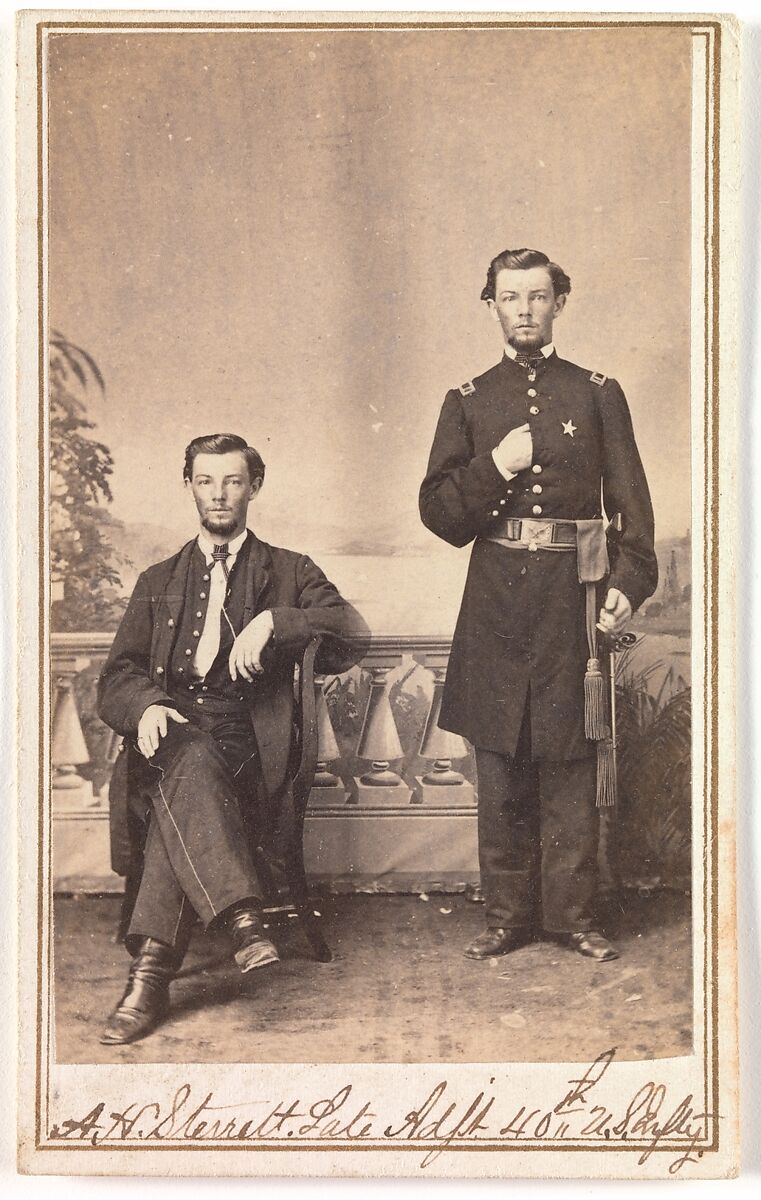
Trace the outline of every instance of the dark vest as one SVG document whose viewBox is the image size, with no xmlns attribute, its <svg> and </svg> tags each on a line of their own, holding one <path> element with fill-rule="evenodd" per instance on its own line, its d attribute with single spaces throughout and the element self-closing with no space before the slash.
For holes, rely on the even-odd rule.
<svg viewBox="0 0 761 1200">
<path fill-rule="evenodd" d="M 196 544 L 192 555 L 185 600 L 170 664 L 171 676 L 170 683 L 172 695 L 189 699 L 201 692 L 209 699 L 215 698 L 224 699 L 235 705 L 245 700 L 245 687 L 240 680 L 233 682 L 229 676 L 228 659 L 235 638 L 242 628 L 245 598 L 245 584 L 252 539 L 249 533 L 239 552 L 229 577 L 223 611 L 220 615 L 220 644 L 215 660 L 202 681 L 196 673 L 192 662 L 204 627 L 209 599 L 210 569 L 200 548 Z"/>
</svg>

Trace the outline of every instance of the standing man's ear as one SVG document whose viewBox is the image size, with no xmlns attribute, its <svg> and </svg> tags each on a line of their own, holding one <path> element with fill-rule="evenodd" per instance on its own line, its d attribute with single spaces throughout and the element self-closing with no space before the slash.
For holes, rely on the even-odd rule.
<svg viewBox="0 0 761 1200">
<path fill-rule="evenodd" d="M 567 298 L 567 294 L 564 293 L 556 297 L 554 307 L 554 318 L 557 318 L 564 309 Z"/>
<path fill-rule="evenodd" d="M 250 499 L 254 499 L 261 489 L 263 482 L 262 477 L 258 477 L 253 480 L 250 486 Z"/>
</svg>

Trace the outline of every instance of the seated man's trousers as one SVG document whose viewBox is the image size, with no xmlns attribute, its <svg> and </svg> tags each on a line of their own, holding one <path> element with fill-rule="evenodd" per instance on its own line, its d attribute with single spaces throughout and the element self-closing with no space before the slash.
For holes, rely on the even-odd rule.
<svg viewBox="0 0 761 1200">
<path fill-rule="evenodd" d="M 168 731 L 152 758 L 144 761 L 141 771 L 142 782 L 134 802 L 140 816 L 148 819 L 143 872 L 127 937 L 128 947 L 138 938 L 149 936 L 170 945 L 179 945 L 195 913 L 206 928 L 229 906 L 250 897 L 262 900 L 262 891 L 251 851 L 257 820 L 258 753 L 249 715 L 231 716 L 220 705 L 215 713 L 211 707 L 202 714 L 192 712 L 192 723 L 180 724 L 169 720 Z"/>
<path fill-rule="evenodd" d="M 536 926 L 558 934 L 595 928 L 599 816 L 596 806 L 596 756 L 568 761 L 531 760 L 529 708 L 527 704 L 515 758 L 477 748 L 479 858 L 488 927 L 530 930 Z"/>
</svg>

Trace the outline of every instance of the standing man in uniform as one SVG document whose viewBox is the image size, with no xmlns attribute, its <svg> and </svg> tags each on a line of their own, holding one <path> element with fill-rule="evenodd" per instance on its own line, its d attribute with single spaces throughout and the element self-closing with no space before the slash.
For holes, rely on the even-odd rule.
<svg viewBox="0 0 761 1200">
<path fill-rule="evenodd" d="M 457 547 L 474 541 L 466 585 L 452 646 L 440 719 L 441 727 L 465 736 L 475 747 L 478 782 L 479 856 L 488 927 L 464 952 L 473 960 L 504 954 L 528 942 L 538 926 L 583 955 L 602 961 L 617 958 L 617 952 L 598 929 L 595 913 L 599 806 L 611 803 L 615 775 L 603 677 L 604 636 L 616 637 L 657 584 L 653 512 L 626 400 L 617 381 L 558 357 L 553 344 L 553 325 L 564 309 L 572 285 L 563 270 L 540 251 L 506 249 L 491 262 L 482 296 L 504 336 L 504 354 L 497 366 L 446 394 L 420 495 L 421 519 L 431 531 Z"/>
<path fill-rule="evenodd" d="M 112 854 L 127 842 L 130 817 L 147 827 L 143 869 L 126 941 L 133 958 L 126 989 L 100 1039 L 112 1045 L 133 1041 L 148 1034 L 169 1007 L 169 985 L 180 965 L 194 919 L 227 932 L 242 973 L 276 962 L 279 957 L 260 920 L 263 895 L 251 848 L 270 834 L 268 818 L 287 783 L 294 736 L 294 665 L 314 635 L 322 635 L 318 669 L 339 673 L 362 657 L 368 631 L 362 617 L 306 555 L 266 544 L 247 529 L 247 511 L 263 485 L 265 466 L 257 451 L 236 434 L 216 434 L 194 439 L 185 452 L 184 481 L 195 502 L 200 523 L 199 534 L 168 560 L 149 567 L 138 579 L 99 681 L 99 716 L 126 740 L 111 782 Z"/>
</svg>

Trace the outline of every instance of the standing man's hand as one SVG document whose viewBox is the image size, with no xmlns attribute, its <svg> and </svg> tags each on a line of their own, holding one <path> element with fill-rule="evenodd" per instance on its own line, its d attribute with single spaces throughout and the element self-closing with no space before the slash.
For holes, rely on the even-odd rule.
<svg viewBox="0 0 761 1200">
<path fill-rule="evenodd" d="M 527 468 L 531 465 L 533 454 L 533 446 L 529 423 L 527 423 L 511 430 L 494 449 L 492 453 L 496 464 L 503 474 L 513 475 Z"/>
<path fill-rule="evenodd" d="M 236 638 L 229 657 L 230 678 L 234 681 L 239 675 L 251 683 L 255 676 L 263 673 L 261 658 L 262 652 L 273 636 L 274 626 L 271 612 L 266 611 L 257 615 L 240 633 Z"/>
<path fill-rule="evenodd" d="M 617 637 L 624 631 L 632 616 L 632 609 L 628 598 L 618 589 L 610 588 L 603 607 L 600 611 L 600 615 L 597 627 L 600 631 L 613 637 Z"/>
<path fill-rule="evenodd" d="M 167 735 L 169 720 L 179 723 L 187 723 L 187 718 L 181 715 L 177 710 L 163 705 L 154 704 L 147 707 L 140 718 L 137 734 L 137 741 L 138 747 L 143 756 L 148 759 L 152 757 L 158 748 L 161 739 Z"/>
</svg>

